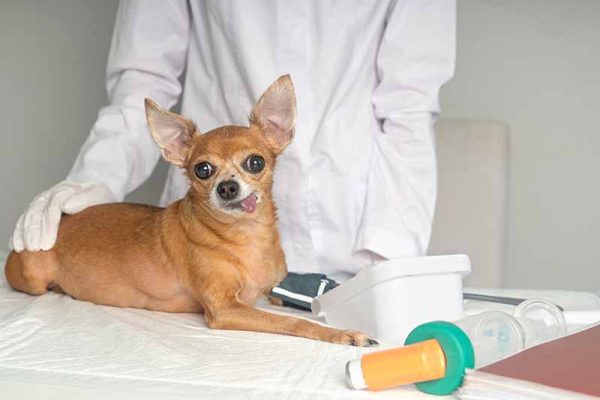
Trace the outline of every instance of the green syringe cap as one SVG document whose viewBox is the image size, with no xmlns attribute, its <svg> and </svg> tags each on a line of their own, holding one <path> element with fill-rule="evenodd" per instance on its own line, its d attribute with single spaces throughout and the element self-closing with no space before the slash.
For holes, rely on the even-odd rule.
<svg viewBox="0 0 600 400">
<path fill-rule="evenodd" d="M 405 341 L 405 345 L 410 345 L 415 343 L 433 339 L 437 340 L 443 350 L 446 360 L 446 372 L 443 378 L 416 384 L 417 388 L 425 393 L 437 395 L 448 395 L 455 391 L 462 383 L 466 368 L 474 368 L 474 352 L 472 344 L 467 335 L 457 326 L 449 322 L 441 321 L 435 321 L 420 325 L 411 332 Z"/>
</svg>

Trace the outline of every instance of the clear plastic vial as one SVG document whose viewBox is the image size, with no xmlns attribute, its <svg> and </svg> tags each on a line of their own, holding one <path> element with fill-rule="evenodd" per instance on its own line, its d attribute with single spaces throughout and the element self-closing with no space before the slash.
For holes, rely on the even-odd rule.
<svg viewBox="0 0 600 400">
<path fill-rule="evenodd" d="M 522 303 L 517 307 L 512 315 L 501 311 L 489 311 L 467 317 L 454 323 L 465 332 L 471 341 L 475 354 L 475 367 L 479 368 L 500 360 L 534 345 L 566 335 L 566 324 L 562 311 L 554 304 L 542 299 L 531 299 Z"/>
</svg>

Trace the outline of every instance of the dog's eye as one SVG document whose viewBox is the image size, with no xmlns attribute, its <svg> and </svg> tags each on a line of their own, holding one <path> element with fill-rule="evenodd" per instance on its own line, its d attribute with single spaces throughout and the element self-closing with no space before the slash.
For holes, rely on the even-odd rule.
<svg viewBox="0 0 600 400">
<path fill-rule="evenodd" d="M 249 172 L 254 173 L 258 173 L 260 172 L 264 169 L 265 165 L 265 161 L 263 157 L 258 155 L 250 155 L 252 156 L 248 157 L 245 163 L 245 167 Z"/>
<path fill-rule="evenodd" d="M 206 162 L 201 162 L 195 166 L 195 175 L 200 179 L 204 180 L 209 178 L 214 172 L 214 168 L 210 163 Z"/>
</svg>

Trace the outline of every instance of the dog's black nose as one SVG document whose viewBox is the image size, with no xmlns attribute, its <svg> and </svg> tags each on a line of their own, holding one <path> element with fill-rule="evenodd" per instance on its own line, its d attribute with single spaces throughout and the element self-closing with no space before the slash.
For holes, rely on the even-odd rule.
<svg viewBox="0 0 600 400">
<path fill-rule="evenodd" d="M 230 200 L 234 198 L 238 195 L 239 191 L 239 185 L 236 181 L 228 180 L 229 181 L 224 181 L 218 184 L 217 188 L 217 192 L 222 199 L 226 200 Z"/>
</svg>

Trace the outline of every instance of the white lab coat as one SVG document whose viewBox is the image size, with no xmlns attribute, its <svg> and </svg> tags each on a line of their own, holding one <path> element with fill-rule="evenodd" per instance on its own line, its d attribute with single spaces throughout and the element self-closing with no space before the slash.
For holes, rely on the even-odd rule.
<svg viewBox="0 0 600 400">
<path fill-rule="evenodd" d="M 233 1 L 161 1 L 133 0 L 120 3 L 107 68 L 107 89 L 111 104 L 103 108 L 67 179 L 78 182 L 101 181 L 121 200 L 150 177 L 160 154 L 147 129 L 142 100 L 148 96 L 167 109 L 175 105 L 183 89 L 178 77 L 186 71 L 181 114 L 191 117 L 204 132 L 225 124 L 245 125 L 252 106 L 269 84 L 282 74 L 290 73 L 296 89 L 298 116 L 294 141 L 280 158 L 275 171 L 274 196 L 279 209 L 279 227 L 289 269 L 298 272 L 324 272 L 340 279 L 355 273 L 378 257 L 391 258 L 424 255 L 429 242 L 436 195 L 436 167 L 432 123 L 439 110 L 438 95 L 441 86 L 453 76 L 455 56 L 455 0 L 418 0 L 378 1 L 361 0 Z M 160 204 L 165 205 L 183 196 L 189 186 L 178 167 L 171 166 Z"/>
</svg>

